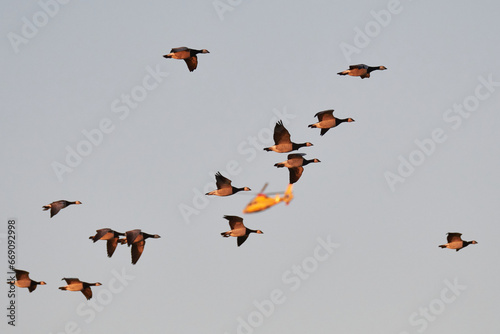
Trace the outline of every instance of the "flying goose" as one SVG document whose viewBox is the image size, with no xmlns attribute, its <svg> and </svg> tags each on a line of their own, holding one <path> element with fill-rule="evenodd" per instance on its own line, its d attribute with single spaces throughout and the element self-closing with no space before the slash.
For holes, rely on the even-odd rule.
<svg viewBox="0 0 500 334">
<path fill-rule="evenodd" d="M 90 236 L 89 239 L 92 239 L 94 243 L 99 240 L 107 240 L 107 253 L 108 257 L 112 256 L 117 246 L 119 237 L 125 235 L 124 233 L 121 233 L 113 230 L 109 228 L 103 228 L 95 231 L 97 232 L 95 236 Z"/>
<path fill-rule="evenodd" d="M 354 119 L 351 118 L 341 119 L 334 117 L 333 114 L 334 110 L 330 109 L 316 113 L 314 117 L 318 117 L 318 122 L 313 124 L 308 125 L 309 128 L 321 128 L 320 135 L 322 136 L 331 128 L 335 127 L 344 122 L 354 122 Z"/>
<path fill-rule="evenodd" d="M 264 234 L 261 230 L 253 230 L 248 228 L 244 226 L 243 222 L 243 218 L 236 216 L 230 216 L 226 215 L 222 217 L 226 219 L 230 222 L 229 223 L 231 230 L 221 233 L 222 237 L 227 237 L 231 236 L 233 237 L 237 237 L 237 247 L 241 246 L 247 239 L 250 233 Z"/>
<path fill-rule="evenodd" d="M 362 78 L 360 79 L 368 78 L 370 77 L 370 73 L 375 70 L 384 70 L 388 69 L 384 66 L 368 66 L 364 64 L 360 64 L 356 65 L 350 65 L 348 70 L 346 70 L 342 72 L 336 73 L 339 75 L 343 75 L 358 76 Z"/>
<path fill-rule="evenodd" d="M 186 63 L 190 72 L 194 71 L 197 67 L 198 62 L 197 58 L 197 54 L 200 53 L 209 53 L 209 51 L 205 49 L 200 50 L 192 49 L 185 47 L 181 47 L 177 48 L 173 48 L 169 54 L 163 56 L 163 57 L 168 58 L 179 59 L 183 59 Z"/>
<path fill-rule="evenodd" d="M 216 183 L 217 189 L 209 192 L 204 195 L 228 196 L 236 193 L 240 191 L 250 191 L 251 189 L 247 187 L 239 188 L 232 186 L 231 183 L 232 181 L 225 177 L 219 172 L 215 173 Z"/>
<path fill-rule="evenodd" d="M 92 291 L 90 287 L 93 286 L 101 286 L 102 284 L 98 282 L 94 283 L 89 283 L 80 281 L 78 278 L 62 278 L 64 279 L 61 279 L 66 281 L 67 285 L 63 287 L 59 287 L 59 289 L 67 291 L 81 291 L 88 301 L 92 298 Z"/>
<path fill-rule="evenodd" d="M 295 143 L 291 142 L 290 134 L 288 130 L 284 126 L 281 120 L 276 123 L 274 130 L 273 138 L 275 143 L 276 144 L 270 147 L 264 148 L 265 151 L 272 151 L 280 153 L 284 153 L 297 150 L 302 147 L 313 146 L 310 142 L 300 143 Z"/>
<path fill-rule="evenodd" d="M 43 206 L 43 211 L 50 209 L 51 217 L 51 218 L 58 213 L 61 209 L 65 208 L 70 205 L 75 204 L 83 204 L 79 201 L 76 201 L 72 202 L 65 200 L 58 200 L 60 201 L 55 201 L 47 205 Z"/>
<path fill-rule="evenodd" d="M 30 279 L 29 276 L 29 272 L 23 270 L 15 269 L 14 270 L 16 274 L 16 280 L 7 282 L 9 284 L 14 284 L 18 287 L 23 288 L 28 288 L 28 289 L 30 293 L 36 289 L 37 285 L 45 285 L 47 284 L 43 281 L 38 282 Z"/>
<path fill-rule="evenodd" d="M 461 233 L 451 232 L 447 234 L 447 239 L 448 243 L 447 244 L 439 245 L 440 248 L 445 248 L 454 249 L 458 252 L 461 249 L 468 246 L 470 244 L 476 244 L 478 243 L 474 240 L 470 241 L 465 241 L 461 239 Z"/>
<path fill-rule="evenodd" d="M 152 235 L 141 231 L 141 229 L 136 229 L 129 231 L 125 232 L 125 238 L 119 240 L 122 244 L 126 242 L 129 247 L 132 246 L 131 252 L 132 262 L 135 265 L 141 256 L 143 252 L 145 245 L 146 239 L 151 238 L 160 238 L 160 236 L 156 234 Z"/>
<path fill-rule="evenodd" d="M 304 158 L 305 154 L 297 153 L 288 155 L 288 160 L 280 163 L 275 163 L 277 164 L 273 165 L 279 168 L 286 167 L 289 169 L 289 183 L 292 184 L 298 181 L 301 176 L 303 172 L 303 166 L 304 166 L 310 163 L 318 163 L 321 161 L 317 158 L 308 160 Z"/>
</svg>

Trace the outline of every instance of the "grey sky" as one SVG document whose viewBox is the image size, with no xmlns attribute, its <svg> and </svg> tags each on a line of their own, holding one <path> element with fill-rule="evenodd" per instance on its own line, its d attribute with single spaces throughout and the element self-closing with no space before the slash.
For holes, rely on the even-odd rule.
<svg viewBox="0 0 500 334">
<path fill-rule="evenodd" d="M 113 2 L 43 0 L 20 3 L 12 1 L 0 3 L 3 114 L 0 133 L 2 157 L 0 254 L 4 269 L 7 265 L 7 220 L 16 218 L 16 267 L 29 271 L 33 279 L 48 282 L 31 293 L 17 288 L 16 329 L 1 321 L 2 332 L 43 333 L 284 333 L 491 333 L 500 328 L 496 235 L 500 184 L 497 123 L 500 95 L 498 2 L 362 1 L 189 1 Z M 243 208 L 267 181 L 269 191 L 285 191 L 289 172 L 272 166 L 287 156 L 261 149 L 271 145 L 270 135 L 277 119 L 282 119 L 295 142 L 311 141 L 315 146 L 299 149 L 308 158 L 319 158 L 321 163 L 308 165 L 294 188 L 294 200 L 261 213 L 242 215 Z M 106 226 L 122 232 L 137 228 L 162 237 L 147 241 L 143 255 L 135 267 L 130 262 L 130 249 L 122 245 L 109 260 L 103 240 L 94 244 L 87 238 Z M 248 227 L 262 230 L 264 235 L 253 235 L 238 249 L 235 238 L 223 239 L 219 234 L 229 228 L 223 215 L 240 215 Z M 219 199 L 200 195 L 214 188 L 216 170 L 233 180 L 235 186 L 249 186 L 254 192 Z M 322 135 L 306 126 L 317 121 L 316 112 L 335 108 L 335 117 L 356 119 Z M 211 53 L 198 55 L 198 68 L 191 74 L 183 61 L 162 58 L 173 47 L 207 48 Z M 94 288 L 93 303 L 88 304 L 81 293 L 60 291 L 65 276 L 104 284 Z M 357 63 L 388 67 L 363 80 L 335 74 Z M 464 239 L 479 241 L 459 252 L 436 247 L 446 242 L 446 232 L 462 232 Z M 79 200 L 83 205 L 68 207 L 52 218 L 40 207 L 58 199 Z M 7 283 L 0 286 L 4 313 L 8 304 Z"/>
</svg>

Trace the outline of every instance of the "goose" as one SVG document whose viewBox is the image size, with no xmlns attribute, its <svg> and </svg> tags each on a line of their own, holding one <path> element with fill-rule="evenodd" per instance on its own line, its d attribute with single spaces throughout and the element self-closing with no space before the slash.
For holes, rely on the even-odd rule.
<svg viewBox="0 0 500 334">
<path fill-rule="evenodd" d="M 9 284 L 14 284 L 18 287 L 23 288 L 28 288 L 28 289 L 30 293 L 36 289 L 37 285 L 45 285 L 47 284 L 43 281 L 38 282 L 30 279 L 29 274 L 29 272 L 23 270 L 15 269 L 14 269 L 16 276 L 16 280 L 7 282 Z"/>
<path fill-rule="evenodd" d="M 304 166 L 310 163 L 317 163 L 322 162 L 318 159 L 312 159 L 308 160 L 304 158 L 305 154 L 294 153 L 296 154 L 289 154 L 286 161 L 280 163 L 276 163 L 274 166 L 279 168 L 286 167 L 289 169 L 289 184 L 293 184 L 298 181 L 301 176 L 303 172 L 303 166 Z"/>
<path fill-rule="evenodd" d="M 125 234 L 113 230 L 109 228 L 103 228 L 95 231 L 97 232 L 95 236 L 90 236 L 89 239 L 92 239 L 94 243 L 99 240 L 107 240 L 107 253 L 108 257 L 112 256 L 117 246 L 118 242 L 119 236 L 124 236 Z"/>
<path fill-rule="evenodd" d="M 264 148 L 265 151 L 273 151 L 279 153 L 284 153 L 297 150 L 302 147 L 313 146 L 313 144 L 309 142 L 301 143 L 295 143 L 291 142 L 290 134 L 288 130 L 284 126 L 281 120 L 276 123 L 274 130 L 273 138 L 275 143 L 276 144 L 270 147 Z"/>
<path fill-rule="evenodd" d="M 360 64 L 356 65 L 350 65 L 348 70 L 346 70 L 342 72 L 336 73 L 339 75 L 343 75 L 358 76 L 362 78 L 360 79 L 368 78 L 370 77 L 370 73 L 375 70 L 386 70 L 388 69 L 384 66 L 368 66 L 364 64 Z"/>
<path fill-rule="evenodd" d="M 139 229 L 135 229 L 130 231 L 125 232 L 125 238 L 120 240 L 121 244 L 127 243 L 128 247 L 132 246 L 131 252 L 132 262 L 135 265 L 141 256 L 143 252 L 146 240 L 146 239 L 151 238 L 160 238 L 160 236 L 156 234 L 153 235 L 143 232 Z"/>
<path fill-rule="evenodd" d="M 444 248 L 454 249 L 458 252 L 461 249 L 468 246 L 470 244 L 477 244 L 477 241 L 474 240 L 470 241 L 465 241 L 461 239 L 461 233 L 451 232 L 447 234 L 447 239 L 448 243 L 446 244 L 440 245 L 437 247 Z"/>
<path fill-rule="evenodd" d="M 321 128 L 320 135 L 322 136 L 331 128 L 335 127 L 344 122 L 354 122 L 354 119 L 351 118 L 341 119 L 334 117 L 333 114 L 334 110 L 330 109 L 316 113 L 313 117 L 318 117 L 318 122 L 313 124 L 308 125 L 309 128 Z"/>
<path fill-rule="evenodd" d="M 240 191 L 248 191 L 252 190 L 248 187 L 246 187 L 238 188 L 231 185 L 232 181 L 225 177 L 219 172 L 215 173 L 216 183 L 217 189 L 209 192 L 204 195 L 206 195 L 227 196 L 232 195 Z"/>
<path fill-rule="evenodd" d="M 175 48 L 171 49 L 170 53 L 162 57 L 168 58 L 179 59 L 183 59 L 186 63 L 190 72 L 194 71 L 197 67 L 198 62 L 197 57 L 197 53 L 209 53 L 209 51 L 205 49 L 200 50 L 192 49 L 184 47 Z"/>
<path fill-rule="evenodd" d="M 102 284 L 98 282 L 94 283 L 89 283 L 81 281 L 77 278 L 62 278 L 64 279 L 61 279 L 66 281 L 67 285 L 63 287 L 59 287 L 59 289 L 66 291 L 81 291 L 88 301 L 92 298 L 92 291 L 90 287 L 93 286 L 101 286 Z"/>
<path fill-rule="evenodd" d="M 236 216 L 230 216 L 226 215 L 222 217 L 226 219 L 230 222 L 229 223 L 231 230 L 226 232 L 222 232 L 221 235 L 226 238 L 230 236 L 237 237 L 237 247 L 241 246 L 247 239 L 250 233 L 264 234 L 261 230 L 253 230 L 248 228 L 244 226 L 243 222 L 243 218 Z"/>
<path fill-rule="evenodd" d="M 70 205 L 74 204 L 78 205 L 79 204 L 83 204 L 79 201 L 76 201 L 72 202 L 65 200 L 58 200 L 60 201 L 55 201 L 49 204 L 42 207 L 44 212 L 45 211 L 50 209 L 51 218 L 57 214 L 61 209 L 65 208 Z"/>
</svg>

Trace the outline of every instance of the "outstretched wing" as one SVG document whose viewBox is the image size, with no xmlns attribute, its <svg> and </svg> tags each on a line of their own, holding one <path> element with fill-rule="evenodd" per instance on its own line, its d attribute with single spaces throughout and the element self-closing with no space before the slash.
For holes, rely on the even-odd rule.
<svg viewBox="0 0 500 334">
<path fill-rule="evenodd" d="M 245 235 L 243 236 L 237 237 L 237 243 L 238 247 L 240 246 L 247 240 L 248 236 L 249 235 Z"/>
<path fill-rule="evenodd" d="M 230 216 L 226 215 L 222 218 L 228 219 L 229 223 L 231 229 L 235 229 L 244 228 L 243 222 L 243 218 L 242 218 L 238 216 Z"/>
<path fill-rule="evenodd" d="M 175 53 L 183 51 L 187 51 L 190 50 L 186 47 L 180 47 L 178 48 L 172 48 L 170 52 L 173 53 Z"/>
<path fill-rule="evenodd" d="M 37 285 L 36 283 L 32 281 L 29 287 L 28 288 L 28 289 L 30 293 L 34 291 L 36 289 Z"/>
<path fill-rule="evenodd" d="M 127 231 L 125 234 L 125 238 L 127 242 L 128 247 L 129 246 L 135 243 L 138 236 L 141 235 L 141 230 L 139 229 L 134 229 L 136 230 Z M 136 241 L 141 241 L 139 240 L 138 240 Z"/>
<path fill-rule="evenodd" d="M 461 236 L 463 234 L 459 233 L 448 233 L 447 238 L 448 243 L 460 241 L 462 241 Z"/>
<path fill-rule="evenodd" d="M 299 167 L 297 167 L 289 168 L 289 175 L 290 173 L 289 182 L 291 184 L 293 184 L 299 180 L 303 172 L 304 168 L 301 166 Z"/>
<path fill-rule="evenodd" d="M 288 160 L 297 159 L 303 159 L 303 157 L 307 154 L 301 153 L 292 153 L 294 154 L 290 154 L 287 156 Z"/>
<path fill-rule="evenodd" d="M 349 69 L 353 70 L 351 69 L 368 69 L 368 66 L 364 64 L 358 64 L 356 65 L 351 65 L 350 64 Z"/>
<path fill-rule="evenodd" d="M 192 56 L 184 59 L 188 67 L 189 71 L 194 71 L 197 67 L 198 62 L 197 59 L 196 55 L 194 55 Z"/>
<path fill-rule="evenodd" d="M 321 137 L 322 136 L 331 128 L 322 128 L 320 132 Z"/>
<path fill-rule="evenodd" d="M 216 181 L 216 185 L 218 189 L 225 188 L 229 188 L 231 187 L 231 183 L 232 181 L 225 177 L 219 172 L 218 171 L 215 175 Z"/>
<path fill-rule="evenodd" d="M 327 110 L 319 112 L 315 114 L 315 117 L 318 117 L 319 122 L 320 122 L 324 120 L 332 119 L 334 118 L 333 114 L 334 110 L 332 109 L 328 110 Z"/>
<path fill-rule="evenodd" d="M 145 240 L 143 240 L 133 244 L 132 247 L 131 253 L 132 259 L 132 264 L 136 264 L 143 252 L 145 244 Z"/>
<path fill-rule="evenodd" d="M 94 243 L 95 242 L 101 239 L 105 235 L 112 230 L 109 228 L 104 228 L 102 229 L 96 230 L 97 233 L 96 234 L 93 238 Z"/>
<path fill-rule="evenodd" d="M 90 287 L 91 286 L 87 286 L 80 291 L 83 293 L 87 300 L 90 300 L 92 297 L 92 291 Z"/>
<path fill-rule="evenodd" d="M 63 278 L 63 280 L 65 280 L 68 285 L 77 283 L 81 283 L 81 281 L 77 278 Z"/>
<path fill-rule="evenodd" d="M 23 270 L 15 269 L 14 270 L 16 274 L 16 279 L 19 280 L 29 280 L 29 272 Z"/>
<path fill-rule="evenodd" d="M 118 242 L 118 237 L 113 237 L 115 238 L 108 239 L 107 242 L 107 253 L 108 257 L 111 257 L 113 254 L 117 246 Z"/>
<path fill-rule="evenodd" d="M 289 143 L 291 142 L 290 135 L 289 131 L 285 128 L 281 120 L 276 123 L 274 130 L 273 138 L 276 145 L 280 144 L 281 143 Z"/>
<path fill-rule="evenodd" d="M 51 217 L 52 217 L 58 213 L 62 208 L 66 207 L 66 205 L 61 201 L 57 201 L 59 202 L 55 202 L 51 203 Z"/>
</svg>

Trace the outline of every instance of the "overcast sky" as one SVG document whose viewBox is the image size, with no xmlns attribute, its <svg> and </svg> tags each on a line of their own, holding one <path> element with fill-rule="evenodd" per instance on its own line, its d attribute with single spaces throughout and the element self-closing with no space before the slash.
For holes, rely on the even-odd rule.
<svg viewBox="0 0 500 334">
<path fill-rule="evenodd" d="M 499 185 L 500 60 L 498 2 L 401 0 L 377 1 L 241 1 L 237 0 L 181 1 L 80 1 L 44 0 L 1 2 L 2 114 L 0 141 L 2 155 L 0 255 L 7 280 L 7 221 L 16 220 L 16 267 L 28 271 L 33 279 L 48 282 L 33 292 L 17 288 L 15 328 L 7 324 L 8 284 L 0 285 L 3 313 L 2 332 L 37 333 L 329 333 L 411 334 L 418 333 L 492 333 L 500 327 L 499 250 L 497 246 Z M 294 200 L 259 213 L 242 214 L 243 208 L 267 181 L 269 192 L 286 190 L 289 171 L 272 167 L 288 155 L 261 150 L 272 145 L 272 128 L 280 118 L 295 141 L 315 144 L 298 151 L 322 162 L 308 165 L 294 188 Z M 87 238 L 104 226 L 123 232 L 137 228 L 162 237 L 148 240 L 139 262 L 132 266 L 129 247 L 119 246 L 112 258 L 107 258 L 105 241 L 93 243 Z M 248 228 L 261 229 L 238 248 L 235 239 L 219 235 L 230 228 L 223 215 L 240 215 Z M 306 127 L 317 121 L 316 112 L 334 108 L 337 118 L 354 118 L 320 137 L 319 130 Z M 183 61 L 161 57 L 180 45 L 211 52 L 198 56 L 198 68 L 191 74 Z M 214 188 L 216 171 L 230 178 L 235 186 L 253 189 L 227 198 L 204 196 Z M 64 276 L 99 283 L 89 304 L 80 292 L 59 291 Z M 359 63 L 389 68 L 363 79 L 335 74 Z M 464 239 L 478 241 L 459 252 L 436 247 L 445 243 L 447 232 L 461 232 Z M 82 202 L 51 217 L 41 207 L 59 199 Z"/>
</svg>

